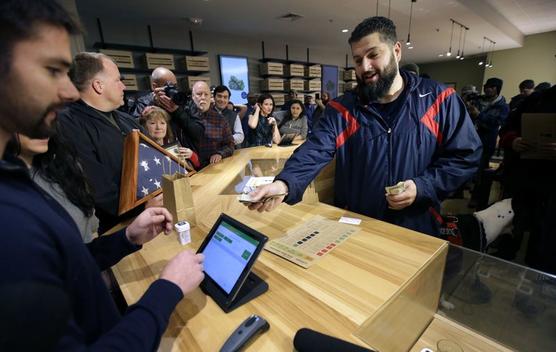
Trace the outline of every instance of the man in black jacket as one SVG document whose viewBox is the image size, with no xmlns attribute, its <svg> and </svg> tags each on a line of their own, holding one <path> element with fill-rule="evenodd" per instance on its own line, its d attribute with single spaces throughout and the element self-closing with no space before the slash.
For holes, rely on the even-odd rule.
<svg viewBox="0 0 556 352">
<path fill-rule="evenodd" d="M 72 67 L 69 72 L 70 78 L 80 93 L 80 100 L 70 104 L 59 113 L 60 129 L 66 140 L 75 147 L 83 166 L 86 175 L 93 188 L 94 193 L 96 214 L 99 219 L 99 234 L 104 232 L 120 222 L 118 214 L 124 138 L 132 129 L 144 130 L 134 118 L 116 109 L 123 104 L 124 91 L 125 87 L 121 81 L 119 71 L 115 63 L 104 54 L 83 52 L 75 55 Z M 155 201 L 148 205 L 160 205 Z"/>
<path fill-rule="evenodd" d="M 138 98 L 131 110 L 131 114 L 138 119 L 147 111 L 149 106 L 158 106 L 165 110 L 171 116 L 170 127 L 173 131 L 175 136 L 183 147 L 189 148 L 198 153 L 199 143 L 204 134 L 204 126 L 198 116 L 197 111 L 192 101 L 187 101 L 182 105 L 176 104 L 170 97 L 166 95 L 165 88 L 168 84 L 177 87 L 177 80 L 175 74 L 170 70 L 164 67 L 156 67 L 151 74 L 151 92 Z"/>
</svg>

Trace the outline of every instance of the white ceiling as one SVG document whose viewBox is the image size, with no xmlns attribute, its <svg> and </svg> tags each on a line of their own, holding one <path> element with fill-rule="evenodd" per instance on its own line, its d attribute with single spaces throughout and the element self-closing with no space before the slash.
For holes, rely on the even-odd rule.
<svg viewBox="0 0 556 352">
<path fill-rule="evenodd" d="M 158 22 L 162 21 L 182 23 L 186 26 L 191 26 L 186 19 L 192 17 L 203 18 L 202 25 L 193 27 L 195 31 L 206 31 L 232 34 L 262 40 L 276 39 L 317 48 L 326 47 L 348 52 L 347 39 L 350 33 L 340 33 L 342 28 L 352 29 L 364 18 L 376 14 L 376 0 L 215 0 L 127 0 L 75 0 L 81 16 L 107 17 L 108 12 L 114 17 Z M 465 48 L 466 56 L 481 53 L 483 37 L 486 36 L 496 42 L 495 50 L 521 47 L 524 35 L 556 30 L 556 0 L 418 0 L 413 5 L 413 15 L 411 38 L 415 46 L 413 50 L 404 50 L 404 61 L 418 63 L 445 60 L 437 55 L 448 50 L 451 31 L 451 18 L 469 27 Z M 379 0 L 378 15 L 387 16 L 390 2 L 390 17 L 396 24 L 400 41 L 405 42 L 408 30 L 410 0 Z M 278 17 L 291 12 L 305 17 L 296 21 L 279 20 Z M 454 30 L 452 52 L 457 52 L 459 29 L 457 25 Z"/>
</svg>

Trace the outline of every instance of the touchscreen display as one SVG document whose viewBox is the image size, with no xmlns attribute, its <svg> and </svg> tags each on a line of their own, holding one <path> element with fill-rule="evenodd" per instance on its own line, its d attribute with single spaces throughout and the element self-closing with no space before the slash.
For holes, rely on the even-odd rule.
<svg viewBox="0 0 556 352">
<path fill-rule="evenodd" d="M 249 261 L 256 249 L 259 242 L 233 226 L 223 221 L 219 225 L 214 234 L 204 249 L 203 254 L 205 255 L 204 266 L 204 270 L 226 293 L 230 293 Z"/>
</svg>

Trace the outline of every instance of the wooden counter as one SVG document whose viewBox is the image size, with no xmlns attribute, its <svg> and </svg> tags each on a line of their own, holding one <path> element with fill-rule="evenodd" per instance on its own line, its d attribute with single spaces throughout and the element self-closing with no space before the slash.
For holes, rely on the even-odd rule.
<svg viewBox="0 0 556 352">
<path fill-rule="evenodd" d="M 239 150 L 231 157 L 218 164 L 210 166 L 190 178 L 198 224 L 192 231 L 193 244 L 182 247 L 175 236 L 159 236 L 140 251 L 122 260 L 113 270 L 129 305 L 138 300 L 152 281 L 156 279 L 167 261 L 185 247 L 196 250 L 219 215 L 224 212 L 265 234 L 271 239 L 281 236 L 289 229 L 317 215 L 336 220 L 343 215 L 362 218 L 361 230 L 332 252 L 308 269 L 304 269 L 264 250 L 254 267 L 254 271 L 269 284 L 269 291 L 227 315 L 208 297 L 198 289 L 188 296 L 177 306 L 161 344 L 161 351 L 217 351 L 229 335 L 249 314 L 257 313 L 269 321 L 271 329 L 253 342 L 248 351 L 292 351 L 292 338 L 299 328 L 308 327 L 365 346 L 371 346 L 383 351 L 396 351 L 409 350 L 417 341 L 432 319 L 437 305 L 447 246 L 444 241 L 321 203 L 301 204 L 294 206 L 282 205 L 272 213 L 251 212 L 237 201 L 235 195 L 220 193 L 236 179 L 251 159 L 286 159 L 296 147 L 275 147 L 271 148 L 262 147 Z"/>
</svg>

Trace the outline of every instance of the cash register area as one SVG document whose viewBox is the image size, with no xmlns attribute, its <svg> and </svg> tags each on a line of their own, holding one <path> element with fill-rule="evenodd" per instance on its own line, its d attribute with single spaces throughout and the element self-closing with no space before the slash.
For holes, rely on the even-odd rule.
<svg viewBox="0 0 556 352">
<path fill-rule="evenodd" d="M 274 212 L 260 213 L 250 211 L 236 199 L 254 177 L 273 178 L 283 167 L 285 162 L 297 146 L 239 149 L 229 158 L 207 167 L 189 178 L 193 196 L 196 224 L 191 230 L 192 242 L 183 247 L 175 236 L 159 236 L 140 251 L 125 258 L 112 269 L 127 303 L 131 304 L 138 300 L 169 259 L 185 248 L 197 249 L 222 212 L 267 236 L 269 240 L 267 247 L 278 244 L 300 233 L 308 233 L 307 240 L 290 252 L 284 246 L 282 252 L 263 250 L 251 270 L 268 284 L 268 291 L 227 314 L 208 296 L 199 289 L 187 297 L 177 306 L 160 346 L 159 351 L 214 351 L 219 349 L 233 330 L 251 314 L 257 314 L 267 320 L 271 328 L 246 347 L 250 351 L 292 351 L 292 338 L 299 329 L 309 328 L 367 348 L 382 351 L 509 351 L 550 351 L 555 345 L 556 286 L 550 277 L 540 272 L 481 253 L 449 244 L 445 241 L 347 211 L 332 206 L 334 169 L 333 163 L 325 168 L 304 194 L 303 201 L 295 206 L 281 205 Z M 295 259 L 313 238 L 328 239 L 315 244 L 304 262 Z M 318 231 L 311 231 L 311 226 L 323 226 L 322 220 L 331 221 Z M 338 222 L 342 217 L 355 220 L 348 225 Z M 352 230 L 344 238 L 341 225 Z M 337 244 L 328 248 L 329 240 Z"/>
</svg>

